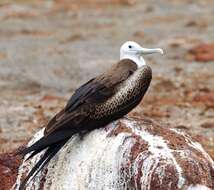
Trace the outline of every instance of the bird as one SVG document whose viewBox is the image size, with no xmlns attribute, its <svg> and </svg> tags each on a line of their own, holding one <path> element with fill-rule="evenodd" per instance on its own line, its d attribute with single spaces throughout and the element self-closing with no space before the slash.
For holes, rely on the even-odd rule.
<svg viewBox="0 0 214 190">
<path fill-rule="evenodd" d="M 44 154 L 40 158 L 27 175 L 22 181 L 19 187 L 19 190 L 25 189 L 27 185 L 48 163 L 59 151 L 74 134 L 78 134 L 81 137 L 93 130 L 104 127 L 111 122 L 116 120 L 126 115 L 140 103 L 144 96 L 149 86 L 152 79 L 152 72 L 151 67 L 147 65 L 142 55 L 157 53 L 163 54 L 163 50 L 159 48 L 150 49 L 144 48 L 134 41 L 127 41 L 120 47 L 120 60 L 105 72 L 90 80 L 81 86 L 75 91 L 61 111 L 56 114 L 48 123 L 45 128 L 43 137 L 28 147 L 25 148 L 17 154 L 27 155 L 27 161 L 42 151 L 45 150 Z"/>
</svg>

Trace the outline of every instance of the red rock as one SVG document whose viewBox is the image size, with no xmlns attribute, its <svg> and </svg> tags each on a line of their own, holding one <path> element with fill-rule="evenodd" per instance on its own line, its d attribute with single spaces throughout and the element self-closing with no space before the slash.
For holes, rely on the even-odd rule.
<svg viewBox="0 0 214 190">
<path fill-rule="evenodd" d="M 46 95 L 44 96 L 43 96 L 41 100 L 44 101 L 48 101 L 59 100 L 60 98 L 61 97 L 50 95 Z"/>
<path fill-rule="evenodd" d="M 159 109 L 157 108 L 153 108 L 155 109 L 151 109 L 148 113 L 144 113 L 145 116 L 152 117 L 161 117 L 159 118 L 164 117 L 169 117 L 170 115 L 171 114 L 167 112 Z"/>
<path fill-rule="evenodd" d="M 161 81 L 160 81 L 154 86 L 155 90 L 160 91 L 166 91 L 170 92 L 168 91 L 173 91 L 177 89 L 177 88 L 173 82 L 174 81 L 172 81 L 168 79 L 161 79 Z"/>
<path fill-rule="evenodd" d="M 53 12 L 61 10 L 67 11 L 72 10 L 79 10 L 77 9 L 88 7 L 86 8 L 93 7 L 102 7 L 108 5 L 133 5 L 137 3 L 137 0 L 101 0 L 103 1 L 97 0 L 78 0 L 80 1 L 72 0 L 55 0 L 54 3 Z"/>
<path fill-rule="evenodd" d="M 204 93 L 206 92 L 201 92 L 197 94 L 193 97 L 193 103 L 200 103 L 209 107 L 214 107 L 214 92 L 210 92 Z"/>
<path fill-rule="evenodd" d="M 200 125 L 202 126 L 200 127 L 205 128 L 211 128 L 209 129 L 213 128 L 214 130 L 214 122 L 206 122 Z"/>
<path fill-rule="evenodd" d="M 209 43 L 211 44 L 201 44 L 189 50 L 189 53 L 193 55 L 195 60 L 197 61 L 206 62 L 210 61 L 214 61 L 214 50 L 213 52 L 214 47 L 214 43 Z"/>
<path fill-rule="evenodd" d="M 93 189 L 114 190 L 128 189 L 167 190 L 192 189 L 197 190 L 214 189 L 214 163 L 210 156 L 206 153 L 199 143 L 192 140 L 191 137 L 176 130 L 161 126 L 148 119 L 130 118 L 124 118 L 110 124 L 103 129 L 95 130 L 88 134 L 81 140 L 78 136 L 74 136 L 62 149 L 58 154 L 35 180 L 29 183 L 28 188 L 32 190 L 39 189 L 59 189 L 68 190 L 85 189 L 89 190 Z M 24 161 L 20 167 L 15 187 L 20 185 L 20 180 L 32 167 L 41 155 L 38 155 L 29 162 Z M 36 134 L 31 143 L 43 136 L 43 130 Z"/>
<path fill-rule="evenodd" d="M 13 153 L 8 153 L 6 154 L 0 154 L 0 174 L 1 178 L 0 183 L 0 189 L 3 190 L 7 190 L 11 189 L 12 185 L 15 183 L 19 165 L 20 165 L 21 159 L 20 157 L 15 157 Z"/>
<path fill-rule="evenodd" d="M 4 17 L 3 19 L 18 19 L 16 18 L 21 19 L 29 19 L 33 18 L 38 17 L 39 13 L 35 11 L 31 10 L 32 11 L 20 11 L 12 10 L 8 8 L 8 12 Z"/>
<path fill-rule="evenodd" d="M 1 52 L 0 53 L 0 60 L 6 59 L 7 57 L 7 53 Z"/>
<path fill-rule="evenodd" d="M 213 61 L 214 59 L 214 54 L 209 52 L 210 53 L 202 53 L 195 56 L 195 60 L 197 61 L 206 62 Z"/>
</svg>

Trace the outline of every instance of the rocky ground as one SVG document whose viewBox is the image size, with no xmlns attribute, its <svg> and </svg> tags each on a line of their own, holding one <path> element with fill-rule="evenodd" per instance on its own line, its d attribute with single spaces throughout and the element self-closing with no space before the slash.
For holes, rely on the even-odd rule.
<svg viewBox="0 0 214 190">
<path fill-rule="evenodd" d="M 156 55 L 144 57 L 153 70 L 153 79 L 149 90 L 143 102 L 129 115 L 140 115 L 166 124 L 170 127 L 178 128 L 190 134 L 202 144 L 214 159 L 214 44 L 214 2 L 210 0 L 187 1 L 171 0 L 149 0 L 137 1 L 121 0 L 99 1 L 95 4 L 96 0 L 69 1 L 64 0 L 48 1 L 22 1 L 15 3 L 0 1 L 0 8 L 0 95 L 1 99 L 0 110 L 0 152 L 6 152 L 11 151 L 23 144 L 59 110 L 60 110 L 75 88 L 92 77 L 103 71 L 117 61 L 119 56 L 119 47 L 125 40 L 134 40 L 146 47 L 161 47 L 166 51 L 164 56 Z"/>
</svg>

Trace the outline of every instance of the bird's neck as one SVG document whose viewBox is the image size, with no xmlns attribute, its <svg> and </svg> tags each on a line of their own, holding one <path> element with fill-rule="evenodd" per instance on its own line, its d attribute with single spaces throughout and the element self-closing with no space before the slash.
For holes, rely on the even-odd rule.
<svg viewBox="0 0 214 190">
<path fill-rule="evenodd" d="M 125 59 L 129 59 L 136 63 L 138 67 L 138 68 L 144 65 L 146 65 L 146 63 L 142 56 L 137 56 L 127 55 L 123 55 L 125 56 L 122 56 L 121 55 L 120 60 Z"/>
</svg>

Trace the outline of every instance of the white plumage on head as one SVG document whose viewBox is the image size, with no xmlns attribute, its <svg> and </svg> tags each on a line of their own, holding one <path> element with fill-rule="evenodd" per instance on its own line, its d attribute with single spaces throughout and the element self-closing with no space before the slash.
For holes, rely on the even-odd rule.
<svg viewBox="0 0 214 190">
<path fill-rule="evenodd" d="M 137 43 L 133 41 L 127 41 L 121 46 L 120 51 L 120 60 L 125 59 L 130 59 L 135 62 L 138 66 L 139 67 L 140 67 L 146 64 L 145 59 L 144 61 L 143 55 L 147 54 L 158 53 L 163 54 L 163 50 L 160 48 L 156 48 L 152 49 L 144 48 Z"/>
</svg>

